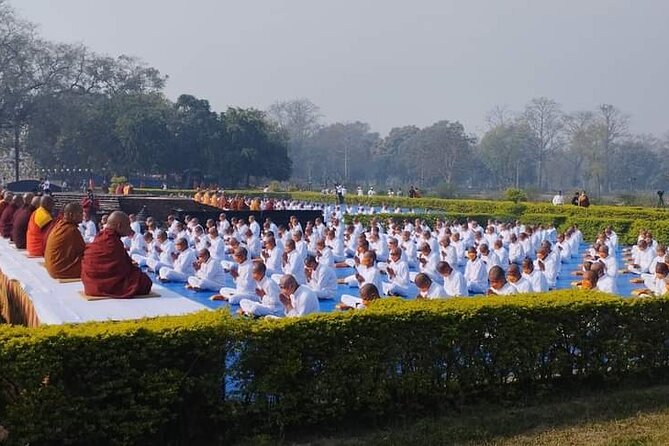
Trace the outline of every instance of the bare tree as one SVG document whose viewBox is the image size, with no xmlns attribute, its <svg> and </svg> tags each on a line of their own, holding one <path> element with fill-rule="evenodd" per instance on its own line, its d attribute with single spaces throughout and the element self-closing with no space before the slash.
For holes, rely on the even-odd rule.
<svg viewBox="0 0 669 446">
<path fill-rule="evenodd" d="M 307 149 L 307 142 L 318 130 L 321 126 L 320 121 L 322 117 L 319 107 L 308 99 L 302 98 L 289 101 L 282 101 L 276 102 L 269 107 L 268 112 L 269 117 L 278 124 L 279 128 L 285 132 L 289 139 L 289 158 L 296 161 L 294 172 L 295 176 L 304 175 L 307 180 L 311 181 L 313 176 L 315 159 Z M 300 171 L 298 166 L 304 166 L 304 170 Z"/>
<path fill-rule="evenodd" d="M 531 99 L 520 118 L 523 124 L 527 126 L 531 133 L 535 142 L 535 156 L 537 160 L 537 186 L 543 189 L 545 164 L 549 156 L 562 147 L 563 143 L 562 133 L 563 127 L 563 114 L 558 103 L 551 99 L 544 97 Z"/>
</svg>

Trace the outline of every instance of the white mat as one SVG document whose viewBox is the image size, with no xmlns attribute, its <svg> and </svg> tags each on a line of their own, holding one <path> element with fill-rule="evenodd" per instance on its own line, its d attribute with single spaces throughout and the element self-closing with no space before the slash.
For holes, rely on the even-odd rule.
<svg viewBox="0 0 669 446">
<path fill-rule="evenodd" d="M 50 277 L 46 270 L 39 262 L 43 262 L 43 258 L 27 258 L 23 253 L 10 246 L 6 239 L 0 239 L 0 270 L 10 278 L 18 280 L 29 295 L 41 323 L 53 325 L 68 323 L 78 323 L 92 321 L 127 320 L 159 316 L 188 314 L 208 308 L 158 284 L 153 284 L 153 291 L 160 294 L 159 298 L 132 300 L 134 299 L 86 301 L 78 293 L 84 290 L 81 282 L 61 283 Z"/>
</svg>

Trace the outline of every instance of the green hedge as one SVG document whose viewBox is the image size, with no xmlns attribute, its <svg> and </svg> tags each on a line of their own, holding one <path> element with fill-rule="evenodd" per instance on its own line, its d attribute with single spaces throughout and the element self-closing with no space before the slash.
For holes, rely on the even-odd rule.
<svg viewBox="0 0 669 446">
<path fill-rule="evenodd" d="M 572 388 L 618 382 L 628 377 L 659 379 L 669 370 L 669 298 L 625 299 L 577 290 L 519 297 L 485 297 L 426 302 L 386 299 L 363 311 L 314 315 L 306 318 L 271 321 L 234 320 L 223 312 L 206 312 L 188 316 L 129 322 L 29 329 L 0 327 L 0 423 L 10 431 L 9 444 L 216 444 L 246 435 L 350 421 L 367 422 L 397 417 L 405 413 L 424 414 L 474 399 L 530 400 L 564 386 Z"/>
</svg>

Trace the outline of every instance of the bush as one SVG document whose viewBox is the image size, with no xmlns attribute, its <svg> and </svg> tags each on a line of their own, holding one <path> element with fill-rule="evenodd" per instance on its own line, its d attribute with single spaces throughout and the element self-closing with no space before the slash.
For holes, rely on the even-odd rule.
<svg viewBox="0 0 669 446">
<path fill-rule="evenodd" d="M 313 315 L 305 318 L 270 321 L 236 320 L 221 312 L 121 323 L 103 323 L 33 329 L 0 327 L 0 423 L 10 430 L 10 444 L 182 444 L 219 443 L 239 436 L 351 420 L 372 422 L 405 413 L 424 414 L 470 399 L 530 400 L 563 386 L 584 387 L 640 376 L 652 379 L 664 376 L 669 368 L 669 298 L 627 299 L 579 291 L 562 291 L 547 294 L 489 298 L 485 297 L 426 302 L 384 298 L 365 311 Z"/>
<path fill-rule="evenodd" d="M 515 203 L 518 203 L 522 201 L 527 201 L 527 196 L 525 192 L 521 189 L 515 188 L 507 188 L 504 193 L 506 200 L 511 201 Z"/>
</svg>

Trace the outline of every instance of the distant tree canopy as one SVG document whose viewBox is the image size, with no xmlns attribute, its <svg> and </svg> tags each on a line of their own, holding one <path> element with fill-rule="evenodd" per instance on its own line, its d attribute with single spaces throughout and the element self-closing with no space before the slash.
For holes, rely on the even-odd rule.
<svg viewBox="0 0 669 446">
<path fill-rule="evenodd" d="M 208 101 L 183 94 L 174 104 L 162 94 L 166 79 L 157 69 L 146 66 L 139 60 L 125 56 L 115 58 L 97 55 L 85 47 L 52 43 L 39 38 L 33 25 L 19 18 L 4 0 L 0 0 L 0 148 L 12 148 L 17 177 L 22 152 L 30 154 L 38 166 L 52 168 L 85 168 L 128 175 L 134 174 L 171 174 L 194 168 L 223 185 L 248 184 L 251 177 L 284 180 L 289 178 L 291 165 L 287 152 L 287 138 L 282 130 L 260 110 L 231 108 L 221 114 L 211 111 Z"/>
<path fill-rule="evenodd" d="M 196 172 L 226 187 L 270 180 L 286 180 L 303 185 L 331 187 L 334 182 L 343 182 L 352 187 L 374 185 L 378 189 L 414 186 L 450 192 L 463 188 L 534 188 L 539 190 L 581 188 L 599 193 L 635 189 L 664 189 L 669 179 L 669 138 L 629 134 L 628 117 L 612 105 L 602 104 L 593 110 L 565 113 L 556 101 L 543 97 L 531 99 L 523 109 L 516 112 L 497 106 L 487 115 L 488 129 L 480 136 L 469 133 L 459 121 L 442 120 L 423 128 L 409 125 L 393 128 L 385 137 L 373 132 L 364 121 L 325 123 L 319 107 L 307 98 L 276 102 L 265 111 L 232 107 L 220 113 L 212 110 L 208 100 L 183 94 L 174 103 L 162 94 L 167 77 L 135 58 L 102 56 L 81 45 L 66 45 L 46 41 L 37 34 L 34 25 L 18 17 L 5 0 L 0 0 L 0 152 L 2 165 L 13 164 L 17 178 L 20 166 L 33 159 L 38 167 L 53 169 L 83 168 L 126 176 Z"/>
</svg>

